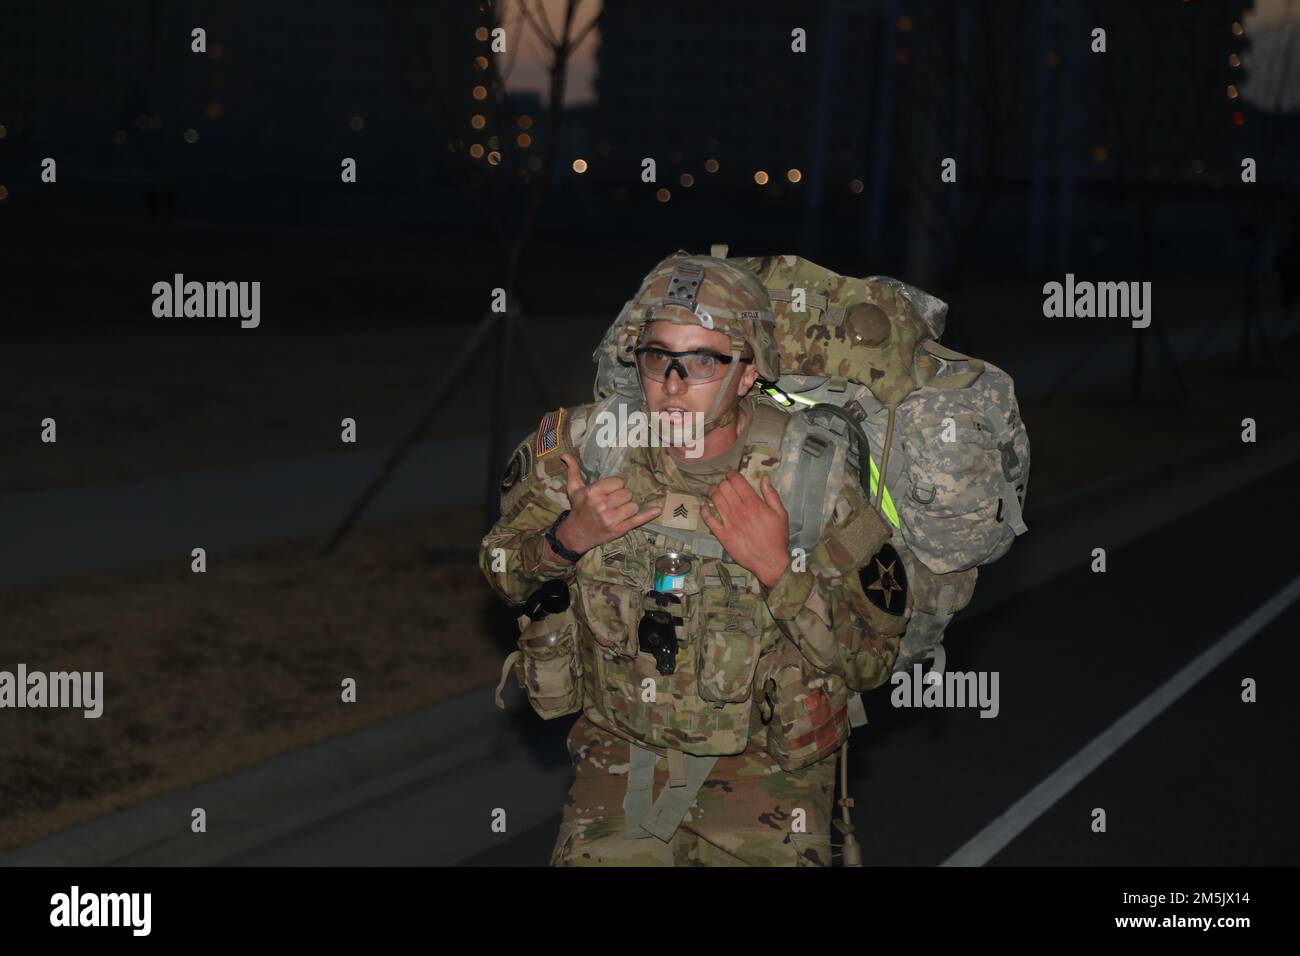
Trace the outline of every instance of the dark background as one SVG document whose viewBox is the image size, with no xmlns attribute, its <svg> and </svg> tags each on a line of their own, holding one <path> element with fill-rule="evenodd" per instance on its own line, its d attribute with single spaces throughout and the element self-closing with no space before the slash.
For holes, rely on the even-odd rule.
<svg viewBox="0 0 1300 956">
<path fill-rule="evenodd" d="M 648 2 L 507 5 L 482 2 L 63 2 L 16 4 L 0 28 L 0 510 L 8 522 L 0 596 L 0 666 L 88 668 L 113 659 L 123 695 L 176 701 L 135 711 L 116 736 L 89 740 L 86 724 L 13 724 L 0 789 L 13 809 L 6 846 L 406 713 L 487 684 L 488 658 L 512 646 L 512 614 L 492 604 L 472 562 L 504 454 L 549 408 L 591 400 L 591 349 L 645 273 L 665 254 L 726 242 L 732 255 L 796 253 L 847 275 L 896 275 L 950 304 L 945 344 L 989 360 L 1013 374 L 1034 450 L 1030 503 L 1050 501 L 1234 439 L 1248 415 L 1271 444 L 1292 425 L 1300 274 L 1300 26 L 1273 3 L 1257 37 L 1246 29 L 1254 3 L 1165 0 L 900 0 L 718 3 Z M 1042 284 L 1077 279 L 1153 282 L 1153 326 L 1134 331 L 1124 319 L 1044 319 Z M 261 327 L 243 331 L 236 319 L 154 318 L 152 284 L 180 272 L 190 281 L 261 281 Z M 388 454 L 419 426 L 416 451 L 396 468 L 408 490 L 385 489 L 334 559 L 318 552 Z M 196 543 L 240 565 L 248 590 L 210 594 L 201 612 L 183 584 Z M 385 702 L 335 717 L 338 675 L 361 673 Z M 1280 528 L 1249 557 L 1279 576 L 1296 564 Z M 1195 619 L 1138 626 L 1118 611 L 1107 619 L 1117 642 L 1194 626 Z M 525 36 L 548 85 L 540 96 L 510 77 Z M 594 101 L 562 108 L 578 62 L 594 72 Z M 1225 624 L 1250 612 L 1264 595 L 1228 588 Z M 1098 693 L 1117 714 L 1140 689 L 1107 686 Z M 515 306 L 508 320 L 485 318 L 495 288 Z M 1054 577 L 1042 615 L 1079 588 Z M 1273 522 L 1236 515 L 1206 511 L 1264 534 Z M 341 417 L 357 418 L 357 445 L 339 444 Z M 1069 755 L 1033 741 L 1045 771 Z M 504 23 L 508 52 L 493 54 L 487 32 Z M 1185 575 L 1166 566 L 1160 587 L 1178 595 Z M 58 445 L 38 441 L 44 417 L 58 421 Z M 266 685 L 239 685 L 239 667 L 259 668 Z M 1153 657 L 1152 685 L 1182 660 Z M 1107 52 L 1090 53 L 1090 30 L 1107 29 Z M 939 181 L 944 157 L 958 160 L 957 183 Z M 1193 861 L 1221 862 L 1240 836 Z M 808 53 L 790 52 L 794 28 L 807 30 Z M 357 160 L 357 183 L 339 181 L 345 157 Z M 40 181 L 45 157 L 57 160 L 57 182 Z M 192 28 L 206 29 L 206 52 L 191 51 Z M 1257 182 L 1241 182 L 1243 158 L 1256 160 Z M 642 181 L 642 158 L 656 159 L 657 181 Z M 942 860 L 944 843 L 907 861 Z M 274 578 L 286 604 L 256 587 Z M 1044 850 L 1023 862 L 1067 862 Z M 1187 849 L 1177 831 L 1160 845 Z"/>
</svg>

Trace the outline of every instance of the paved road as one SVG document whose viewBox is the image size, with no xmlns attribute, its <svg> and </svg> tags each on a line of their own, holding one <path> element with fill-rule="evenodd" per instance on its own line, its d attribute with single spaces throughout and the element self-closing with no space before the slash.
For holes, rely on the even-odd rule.
<svg viewBox="0 0 1300 956">
<path fill-rule="evenodd" d="M 344 453 L 223 470 L 172 475 L 154 479 L 0 496 L 0 586 L 25 584 L 93 570 L 121 567 L 181 555 L 186 562 L 192 547 L 204 546 L 209 553 L 334 528 L 373 476 L 379 472 L 388 450 Z M 449 472 L 443 467 L 448 460 L 485 461 L 487 453 L 486 437 L 426 441 L 412 448 L 402 466 L 376 497 L 362 520 L 373 521 L 481 501 L 483 477 L 476 469 Z M 511 448 L 527 433 L 516 429 L 506 437 Z M 447 543 L 450 547 L 477 547 L 477 541 Z"/>
<path fill-rule="evenodd" d="M 1291 543 L 1300 537 L 1300 510 L 1287 505 L 1297 477 L 1293 466 L 1144 537 L 1108 551 L 1108 573 L 1092 574 L 1083 555 L 1078 569 L 1057 575 L 1011 602 L 977 598 L 950 633 L 949 668 L 999 672 L 1000 715 L 981 719 L 976 710 L 894 710 L 884 690 L 868 696 L 869 727 L 855 733 L 851 770 L 855 815 L 866 860 L 876 864 L 938 865 L 1184 666 L 1300 574 Z M 1028 826 L 990 862 L 997 864 L 1276 864 L 1300 862 L 1300 823 L 1291 811 L 1300 751 L 1300 703 L 1285 678 L 1299 662 L 1300 604 L 1294 603 Z M 544 864 L 559 821 L 558 806 L 570 779 L 562 741 L 572 718 L 547 723 L 516 715 L 511 730 L 524 743 L 461 778 L 433 778 L 232 859 L 239 864 L 460 862 L 478 865 Z M 508 831 L 489 849 L 461 856 L 447 842 L 447 827 L 482 830 L 493 807 L 507 808 Z M 1259 703 L 1240 702 L 1241 678 L 1259 681 Z M 1089 829 L 1094 806 L 1107 810 L 1108 831 L 1099 835 Z M 1247 505 L 1268 505 L 1258 521 L 1233 521 Z"/>
</svg>

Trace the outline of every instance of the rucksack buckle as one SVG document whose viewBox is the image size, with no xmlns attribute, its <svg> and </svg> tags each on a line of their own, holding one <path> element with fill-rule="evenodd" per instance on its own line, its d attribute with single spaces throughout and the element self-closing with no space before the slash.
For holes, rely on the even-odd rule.
<svg viewBox="0 0 1300 956">
<path fill-rule="evenodd" d="M 819 458 L 829 445 L 829 441 L 815 434 L 810 434 L 803 439 L 802 448 L 803 453 L 814 458 Z"/>
</svg>

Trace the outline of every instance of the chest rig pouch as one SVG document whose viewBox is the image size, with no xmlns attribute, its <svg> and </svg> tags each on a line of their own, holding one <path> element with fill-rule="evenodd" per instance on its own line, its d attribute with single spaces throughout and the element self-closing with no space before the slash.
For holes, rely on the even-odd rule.
<svg viewBox="0 0 1300 956">
<path fill-rule="evenodd" d="M 590 719 L 610 730 L 650 746 L 703 755 L 740 753 L 748 740 L 756 668 L 766 641 L 776 640 L 775 624 L 769 618 L 756 582 L 742 567 L 698 551 L 694 535 L 677 536 L 647 525 L 583 555 L 576 575 L 577 613 L 592 639 L 583 643 L 583 676 Z M 655 591 L 655 559 L 674 552 L 690 560 L 690 571 L 675 580 L 671 591 Z M 646 621 L 658 617 L 658 640 L 651 640 Z"/>
</svg>

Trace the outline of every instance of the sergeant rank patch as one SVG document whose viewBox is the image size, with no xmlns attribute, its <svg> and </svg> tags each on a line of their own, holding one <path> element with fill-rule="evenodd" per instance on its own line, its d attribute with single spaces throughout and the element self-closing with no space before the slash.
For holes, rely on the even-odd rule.
<svg viewBox="0 0 1300 956">
<path fill-rule="evenodd" d="M 535 451 L 537 458 L 542 458 L 559 448 L 561 444 L 561 431 L 564 409 L 560 409 L 549 413 L 543 417 L 537 429 Z"/>
<path fill-rule="evenodd" d="M 902 560 L 891 544 L 885 544 L 878 553 L 871 557 L 866 565 L 859 570 L 859 577 L 865 595 L 872 604 L 889 614 L 902 615 L 905 611 L 907 595 L 907 582 Z"/>
</svg>

